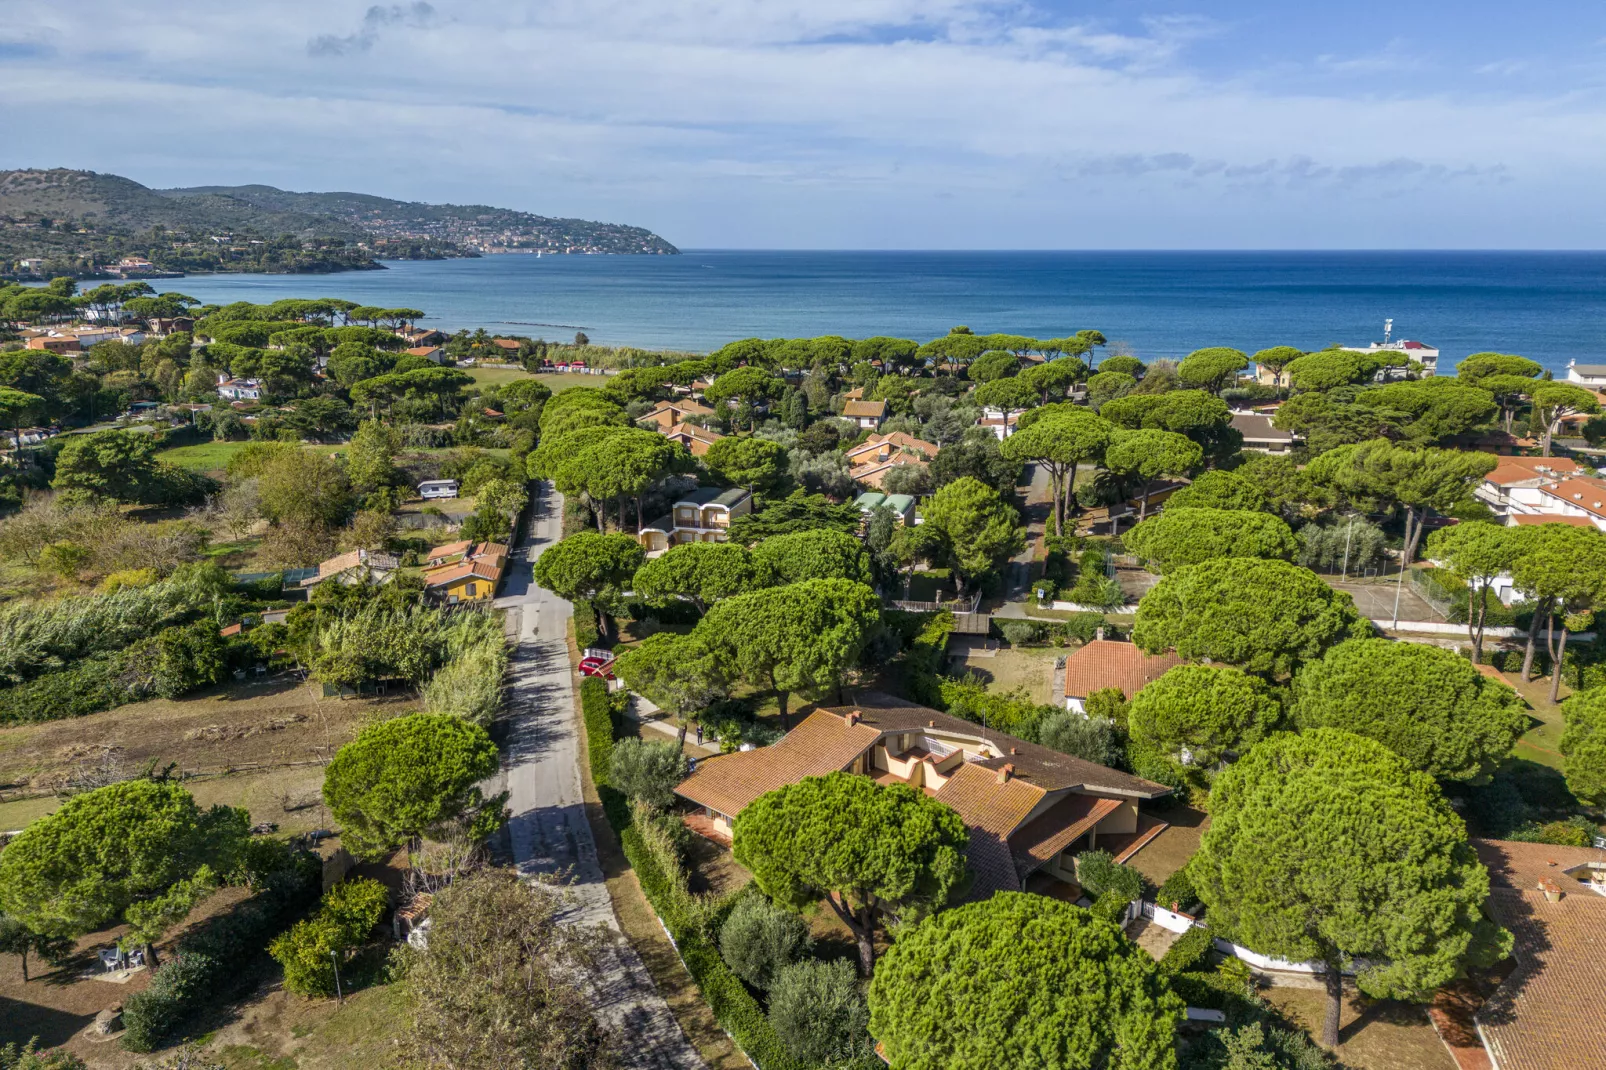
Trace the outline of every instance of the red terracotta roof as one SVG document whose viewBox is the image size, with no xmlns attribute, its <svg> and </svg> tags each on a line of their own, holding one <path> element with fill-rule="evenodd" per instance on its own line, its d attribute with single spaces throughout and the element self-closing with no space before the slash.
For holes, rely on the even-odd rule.
<svg viewBox="0 0 1606 1070">
<path fill-rule="evenodd" d="M 1014 834 L 1009 840 L 1017 870 L 1023 877 L 1045 864 L 1097 825 L 1099 821 L 1120 808 L 1121 800 L 1073 794 L 1057 802 Z"/>
<path fill-rule="evenodd" d="M 1068 657 L 1065 670 L 1065 696 L 1084 698 L 1099 690 L 1118 687 L 1129 700 L 1147 684 L 1183 662 L 1175 654 L 1147 655 L 1132 643 L 1094 639 Z"/>
<path fill-rule="evenodd" d="M 809 777 L 842 770 L 876 742 L 880 733 L 869 726 L 848 724 L 845 719 L 817 710 L 772 746 L 699 760 L 696 770 L 676 788 L 677 795 L 731 818 L 763 794 Z"/>
<path fill-rule="evenodd" d="M 1044 798 L 1046 793 L 1040 788 L 1015 778 L 1001 779 L 1000 772 L 967 762 L 959 766 L 935 795 L 937 799 L 954 809 L 966 825 L 970 835 L 965 858 L 973 877 L 968 899 L 983 899 L 998 891 L 1020 891 L 1021 884 L 1007 840 L 1010 834 Z"/>
<path fill-rule="evenodd" d="M 1588 889 L 1572 874 L 1592 864 L 1606 867 L 1606 853 L 1601 850 L 1475 839 L 1470 842 L 1490 872 L 1492 888 L 1487 908 L 1494 919 L 1515 935 L 1515 969 L 1476 1016 L 1480 1034 L 1499 1070 L 1554 1070 L 1606 1066 L 1606 897 Z M 1548 901 L 1540 882 L 1552 882 L 1560 891 L 1559 901 Z"/>
<path fill-rule="evenodd" d="M 1557 523 L 1580 527 L 1594 527 L 1595 525 L 1588 517 L 1576 516 L 1566 516 L 1550 514 L 1521 514 L 1513 513 L 1508 517 L 1513 526 L 1535 526 L 1552 523 Z"/>
<path fill-rule="evenodd" d="M 1541 488 L 1542 493 L 1585 511 L 1593 515 L 1606 518 L 1606 485 L 1598 480 L 1579 477 L 1560 481 Z"/>
</svg>

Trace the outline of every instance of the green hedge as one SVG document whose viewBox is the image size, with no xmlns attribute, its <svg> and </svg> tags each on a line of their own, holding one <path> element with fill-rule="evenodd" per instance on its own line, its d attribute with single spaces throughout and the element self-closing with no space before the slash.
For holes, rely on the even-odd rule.
<svg viewBox="0 0 1606 1070">
<path fill-rule="evenodd" d="M 29 681 L 0 690 L 0 726 L 33 723 L 83 716 L 111 709 L 136 700 L 137 696 L 120 681 L 120 659 L 114 656 L 87 659 L 63 670 L 46 674 Z"/>
<path fill-rule="evenodd" d="M 1165 953 L 1160 962 L 1162 970 L 1170 974 L 1179 974 L 1193 969 L 1202 963 L 1212 947 L 1212 938 L 1208 930 L 1202 927 L 1195 926 L 1179 937 Z"/>
<path fill-rule="evenodd" d="M 671 877 L 663 872 L 634 827 L 620 829 L 620 841 L 642 888 L 676 944 L 683 961 L 720 1025 L 762 1070 L 804 1070 L 775 1033 L 759 1003 L 725 963 L 718 950 L 714 936 L 735 902 L 734 896 L 708 919 L 690 919 L 676 909 Z"/>
<path fill-rule="evenodd" d="M 762 1070 L 804 1070 L 775 1033 L 758 1002 L 725 963 L 713 938 L 735 898 L 723 904 L 711 919 L 688 917 L 678 908 L 670 875 L 664 872 L 632 824 L 630 807 L 623 794 L 608 784 L 616 723 L 614 706 L 605 682 L 594 677 L 583 680 L 580 690 L 581 714 L 586 728 L 590 769 L 609 822 L 617 833 L 626 856 L 646 896 L 676 944 L 685 965 L 720 1025 Z"/>
</svg>

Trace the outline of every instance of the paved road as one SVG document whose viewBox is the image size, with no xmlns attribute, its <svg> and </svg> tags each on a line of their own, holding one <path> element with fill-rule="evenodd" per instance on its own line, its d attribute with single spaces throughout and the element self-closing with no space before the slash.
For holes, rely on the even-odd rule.
<svg viewBox="0 0 1606 1070">
<path fill-rule="evenodd" d="M 509 830 L 515 863 L 524 874 L 555 874 L 570 880 L 573 905 L 565 914 L 570 923 L 603 926 L 619 935 L 619 928 L 597 859 L 597 850 L 584 812 L 580 770 L 581 752 L 564 631 L 572 605 L 531 583 L 531 560 L 561 537 L 562 497 L 549 488 L 536 502 L 497 605 L 517 613 L 519 641 L 511 664 L 511 700 L 514 717 L 507 745 L 505 784 L 512 813 Z M 704 1062 L 684 1035 L 634 949 L 621 934 L 601 955 L 594 999 L 599 1017 L 622 1036 L 627 1065 L 645 1070 L 707 1070 Z"/>
</svg>

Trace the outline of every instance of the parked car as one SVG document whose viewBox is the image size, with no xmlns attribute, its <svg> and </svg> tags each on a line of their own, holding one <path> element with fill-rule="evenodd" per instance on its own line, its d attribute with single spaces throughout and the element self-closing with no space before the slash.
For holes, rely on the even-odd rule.
<svg viewBox="0 0 1606 1070">
<path fill-rule="evenodd" d="M 580 671 L 583 676 L 598 676 L 610 681 L 616 678 L 610 667 L 615 659 L 610 653 L 603 657 L 593 656 L 584 657 L 580 663 Z"/>
</svg>

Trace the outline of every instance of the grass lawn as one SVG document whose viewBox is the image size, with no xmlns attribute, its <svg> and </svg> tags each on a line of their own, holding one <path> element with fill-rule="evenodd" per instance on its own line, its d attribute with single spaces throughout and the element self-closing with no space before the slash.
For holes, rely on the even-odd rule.
<svg viewBox="0 0 1606 1070">
<path fill-rule="evenodd" d="M 531 373 L 522 369 L 512 368 L 471 367 L 458 369 L 471 375 L 479 385 L 500 385 L 510 382 L 536 377 L 555 393 L 568 389 L 581 386 L 599 388 L 606 382 L 606 376 L 577 373 Z"/>
<path fill-rule="evenodd" d="M 1557 769 L 1561 769 L 1562 761 L 1559 746 L 1564 724 L 1560 706 L 1549 703 L 1549 678 L 1541 678 L 1525 682 L 1519 681 L 1516 675 L 1502 672 L 1501 678 L 1516 690 L 1528 702 L 1531 727 L 1519 740 L 1513 752 L 1514 757 L 1526 759 Z M 1572 692 L 1564 683 L 1558 693 L 1564 701 Z"/>
<path fill-rule="evenodd" d="M 1051 702 L 1054 665 L 1057 658 L 1071 652 L 1065 648 L 1043 647 L 1010 648 L 1001 647 L 988 656 L 955 657 L 950 661 L 950 672 L 957 674 L 972 672 L 985 681 L 990 692 L 1001 693 L 1020 687 L 1026 690 L 1032 701 L 1045 704 Z"/>
<path fill-rule="evenodd" d="M 250 443 L 246 441 L 215 441 L 171 448 L 156 453 L 157 459 L 169 462 L 192 471 L 203 472 L 223 471 L 232 457 Z M 343 454 L 347 447 L 343 444 L 303 443 L 303 449 L 330 454 Z"/>
</svg>

